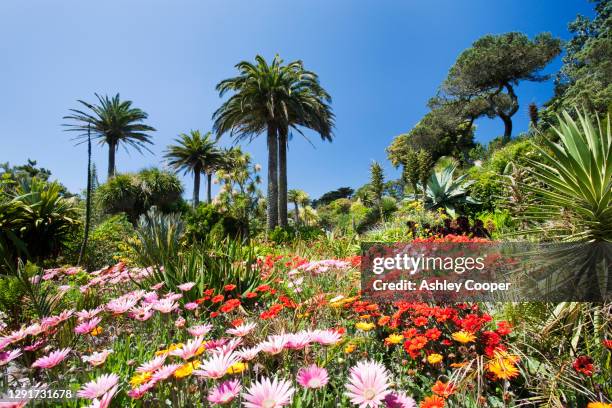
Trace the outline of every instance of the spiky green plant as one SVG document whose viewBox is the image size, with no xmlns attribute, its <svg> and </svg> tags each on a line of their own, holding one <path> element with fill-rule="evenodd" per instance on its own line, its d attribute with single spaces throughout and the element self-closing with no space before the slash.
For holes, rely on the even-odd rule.
<svg viewBox="0 0 612 408">
<path fill-rule="evenodd" d="M 532 192 L 534 197 L 526 213 L 527 220 L 539 222 L 538 226 L 526 232 L 531 233 L 546 233 L 564 241 L 581 241 L 592 242 L 599 241 L 612 242 L 612 140 L 609 117 L 605 130 L 597 116 L 593 119 L 586 112 L 578 112 L 574 120 L 567 111 L 558 117 L 558 126 L 552 126 L 559 139 L 558 143 L 544 137 L 542 141 L 543 146 L 536 146 L 544 160 L 526 159 L 530 166 L 528 169 L 538 183 L 524 184 L 526 190 Z"/>
</svg>

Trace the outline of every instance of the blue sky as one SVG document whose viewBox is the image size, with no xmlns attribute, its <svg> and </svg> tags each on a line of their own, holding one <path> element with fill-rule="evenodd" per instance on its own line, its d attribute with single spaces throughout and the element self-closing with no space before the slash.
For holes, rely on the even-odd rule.
<svg viewBox="0 0 612 408">
<path fill-rule="evenodd" d="M 77 107 L 76 99 L 94 100 L 94 92 L 112 94 L 119 93 L 149 114 L 149 123 L 156 128 L 154 155 L 119 152 L 116 165 L 121 172 L 162 165 L 162 152 L 178 133 L 192 129 L 211 130 L 211 115 L 221 102 L 214 88 L 216 82 L 235 74 L 234 63 L 260 54 L 270 59 L 278 52 L 285 60 L 302 59 L 306 67 L 318 73 L 325 88 L 332 94 L 337 123 L 334 143 L 322 142 L 310 134 L 315 149 L 298 135 L 291 141 L 289 152 L 289 187 L 304 189 L 314 197 L 341 186 L 358 187 L 369 179 L 368 167 L 373 159 L 383 163 L 387 176 L 395 178 L 399 172 L 391 167 L 384 151 L 395 135 L 408 131 L 427 111 L 426 105 L 460 52 L 483 34 L 521 31 L 531 36 L 543 31 L 568 40 L 567 24 L 578 14 L 592 16 L 592 4 L 584 0 L 499 0 L 493 1 L 417 0 L 217 0 L 137 0 L 71 1 L 25 0 L 0 2 L 0 162 L 23 163 L 28 157 L 36 160 L 72 191 L 78 191 L 85 186 L 86 146 L 75 146 L 61 126 L 69 108 Z M 545 102 L 551 95 L 552 83 L 524 84 L 518 87 L 520 110 L 515 116 L 515 134 L 527 128 L 527 104 Z M 500 120 L 479 120 L 476 139 L 486 141 L 504 132 Z M 244 146 L 257 163 L 266 164 L 265 137 Z M 94 146 L 94 158 L 103 182 L 106 171 L 107 148 Z M 183 180 L 189 198 L 193 179 L 187 175 Z M 556 60 L 547 71 L 555 72 L 561 64 Z"/>
</svg>

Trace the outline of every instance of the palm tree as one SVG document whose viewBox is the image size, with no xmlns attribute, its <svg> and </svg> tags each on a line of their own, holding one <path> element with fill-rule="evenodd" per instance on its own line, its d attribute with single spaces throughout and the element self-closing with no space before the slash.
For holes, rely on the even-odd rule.
<svg viewBox="0 0 612 408">
<path fill-rule="evenodd" d="M 150 151 L 146 145 L 152 144 L 151 137 L 147 132 L 155 131 L 154 128 L 143 123 L 148 117 L 147 113 L 137 108 L 132 108 L 132 101 L 121 101 L 119 93 L 112 98 L 95 94 L 100 104 L 91 104 L 82 100 L 77 100 L 92 112 L 86 112 L 76 109 L 69 109 L 74 114 L 63 117 L 78 122 L 74 124 L 64 124 L 70 129 L 66 130 L 81 132 L 76 138 L 87 142 L 87 132 L 90 128 L 94 138 L 98 140 L 100 144 L 107 144 L 109 149 L 108 158 L 108 179 L 116 174 L 115 158 L 116 152 L 120 144 L 131 146 L 141 153 L 143 149 Z"/>
<path fill-rule="evenodd" d="M 211 133 L 209 132 L 202 136 L 199 130 L 192 130 L 189 134 L 181 133 L 175 141 L 178 144 L 169 146 L 164 157 L 168 160 L 169 165 L 177 171 L 192 172 L 194 176 L 193 201 L 193 208 L 197 207 L 199 203 L 200 175 L 205 172 L 208 176 L 208 202 L 211 203 L 211 175 L 214 168 L 222 163 L 224 158 L 223 152 L 216 145 L 216 141 L 212 139 Z"/>
<path fill-rule="evenodd" d="M 300 221 L 299 216 L 299 204 L 307 204 L 309 200 L 309 195 L 302 190 L 292 189 L 288 191 L 288 200 L 294 204 L 295 218 L 295 225 L 299 225 Z"/>
<path fill-rule="evenodd" d="M 268 162 L 268 184 L 267 229 L 272 230 L 279 224 L 286 225 L 287 214 L 286 207 L 287 198 L 286 151 L 288 130 L 300 126 L 312 128 L 326 138 L 331 139 L 331 128 L 333 124 L 333 115 L 328 105 L 329 97 L 319 85 L 316 75 L 304 70 L 301 60 L 284 65 L 278 54 L 269 65 L 264 58 L 258 55 L 253 63 L 242 61 L 236 65 L 240 75 L 220 82 L 216 87 L 221 97 L 230 91 L 235 92 L 213 115 L 215 132 L 220 136 L 228 132 L 239 140 L 251 140 L 267 130 Z M 280 185 L 279 182 L 279 160 L 280 164 Z"/>
</svg>

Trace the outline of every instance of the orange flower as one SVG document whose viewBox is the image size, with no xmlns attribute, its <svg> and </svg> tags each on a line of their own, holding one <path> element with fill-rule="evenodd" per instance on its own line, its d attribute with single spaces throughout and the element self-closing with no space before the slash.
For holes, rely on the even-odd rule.
<svg viewBox="0 0 612 408">
<path fill-rule="evenodd" d="M 227 301 L 221 306 L 220 311 L 224 313 L 228 313 L 230 312 L 239 306 L 240 306 L 240 300 L 238 299 L 231 299 Z"/>
<path fill-rule="evenodd" d="M 432 388 L 432 392 L 446 399 L 454 393 L 456 389 L 455 385 L 451 382 L 445 383 L 439 380 L 436 382 Z"/>
<path fill-rule="evenodd" d="M 223 301 L 225 297 L 223 297 L 225 296 L 220 294 L 215 296 L 211 299 L 212 304 L 213 303 L 219 303 Z"/>
<path fill-rule="evenodd" d="M 102 333 L 103 330 L 101 326 L 97 326 L 97 327 L 93 329 L 90 333 L 93 336 L 97 336 Z"/>
<path fill-rule="evenodd" d="M 390 320 L 390 317 L 388 316 L 383 316 L 379 318 L 378 323 L 379 326 L 383 326 L 387 324 Z"/>
<path fill-rule="evenodd" d="M 251 299 L 257 297 L 257 293 L 253 292 L 249 292 L 245 294 L 245 296 L 247 299 Z"/>
<path fill-rule="evenodd" d="M 230 291 L 234 290 L 237 286 L 234 284 L 229 284 L 224 286 L 224 291 Z"/>
<path fill-rule="evenodd" d="M 432 395 L 425 398 L 420 404 L 420 408 L 444 408 L 445 404 L 445 400 L 442 398 L 436 395 Z"/>
</svg>

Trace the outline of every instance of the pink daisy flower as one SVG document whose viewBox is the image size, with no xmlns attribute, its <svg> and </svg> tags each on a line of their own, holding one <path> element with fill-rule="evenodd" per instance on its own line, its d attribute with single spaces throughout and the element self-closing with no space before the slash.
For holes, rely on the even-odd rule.
<svg viewBox="0 0 612 408">
<path fill-rule="evenodd" d="M 162 381 L 166 379 L 172 375 L 181 365 L 179 364 L 172 364 L 168 365 L 163 366 L 153 373 L 151 380 L 152 381 L 157 382 Z"/>
<path fill-rule="evenodd" d="M 241 385 L 239 380 L 229 380 L 220 384 L 216 387 L 212 389 L 209 393 L 207 397 L 208 401 L 214 404 L 225 404 L 230 402 L 236 398 L 239 394 L 242 389 Z"/>
<path fill-rule="evenodd" d="M 24 347 L 24 350 L 27 351 L 35 351 L 39 349 L 46 344 L 46 341 L 43 339 L 41 339 L 29 345 Z"/>
<path fill-rule="evenodd" d="M 149 292 L 148 292 L 143 295 L 143 301 L 146 303 L 155 303 L 159 298 L 159 296 L 157 292 L 153 291 Z"/>
<path fill-rule="evenodd" d="M 341 334 L 333 330 L 312 330 L 310 334 L 312 341 L 318 343 L 322 345 L 332 345 L 338 343 L 341 339 Z"/>
<path fill-rule="evenodd" d="M 100 313 L 104 309 L 101 307 L 99 307 L 94 309 L 88 310 L 84 310 L 76 312 L 76 313 L 78 320 L 84 320 L 91 319 Z"/>
<path fill-rule="evenodd" d="M 177 286 L 178 289 L 184 292 L 186 292 L 190 290 L 195 286 L 195 282 L 187 282 Z"/>
<path fill-rule="evenodd" d="M 113 374 L 104 374 L 100 376 L 96 379 L 87 383 L 77 392 L 77 396 L 82 398 L 93 399 L 99 398 L 108 392 L 116 386 L 118 382 L 119 378 L 116 374 L 112 373 Z"/>
<path fill-rule="evenodd" d="M 161 282 L 152 286 L 151 287 L 152 290 L 156 291 L 160 289 L 164 286 L 164 282 Z"/>
<path fill-rule="evenodd" d="M 259 346 L 254 346 L 256 347 L 248 348 L 244 348 L 237 351 L 237 354 L 240 359 L 244 361 L 250 361 L 254 359 L 260 351 Z"/>
<path fill-rule="evenodd" d="M 327 370 L 325 368 L 321 368 L 314 364 L 310 366 L 302 368 L 298 371 L 297 376 L 297 381 L 302 387 L 307 388 L 322 388 L 328 383 L 329 379 Z"/>
<path fill-rule="evenodd" d="M 141 385 L 140 386 L 129 391 L 127 394 L 130 398 L 136 399 L 140 399 L 141 398 L 151 389 L 155 386 L 155 382 L 151 381 Z"/>
<path fill-rule="evenodd" d="M 129 316 L 139 321 L 145 321 L 152 317 L 154 312 L 151 309 L 151 305 L 148 305 L 144 306 L 140 306 L 130 309 Z"/>
<path fill-rule="evenodd" d="M 184 327 L 186 320 L 181 316 L 180 316 L 175 320 L 175 324 L 174 322 L 175 327 L 180 328 Z"/>
<path fill-rule="evenodd" d="M 203 337 L 198 337 L 189 340 L 179 349 L 177 349 L 170 352 L 170 355 L 177 356 L 184 360 L 188 360 L 198 354 L 198 351 L 202 345 L 203 341 Z"/>
<path fill-rule="evenodd" d="M 120 298 L 114 299 L 110 301 L 106 304 L 106 309 L 111 312 L 115 314 L 122 314 L 126 312 L 137 304 L 138 300 L 130 297 L 125 298 Z"/>
<path fill-rule="evenodd" d="M 99 352 L 94 352 L 90 355 L 86 355 L 82 356 L 82 362 L 86 362 L 95 367 L 100 365 L 104 363 L 109 355 L 112 353 L 112 350 L 106 349 Z"/>
<path fill-rule="evenodd" d="M 117 384 L 116 386 L 115 386 L 103 395 L 101 399 L 93 399 L 92 402 L 87 408 L 106 408 L 110 407 L 110 403 L 118 388 Z"/>
<path fill-rule="evenodd" d="M 3 366 L 7 364 L 21 355 L 22 353 L 20 349 L 15 349 L 8 352 L 0 352 L 0 366 Z"/>
<path fill-rule="evenodd" d="M 255 329 L 256 325 L 255 323 L 244 323 L 234 328 L 228 329 L 225 331 L 229 334 L 235 335 L 235 336 L 239 337 L 243 337 L 247 335 L 253 330 Z"/>
<path fill-rule="evenodd" d="M 40 368 L 47 369 L 55 367 L 63 361 L 71 350 L 70 348 L 63 348 L 65 349 L 53 351 L 46 356 L 41 357 L 34 362 L 31 367 L 34 368 Z"/>
<path fill-rule="evenodd" d="M 165 314 L 169 313 L 178 308 L 178 304 L 171 298 L 167 298 L 159 300 L 158 301 L 152 304 L 153 309 Z"/>
<path fill-rule="evenodd" d="M 213 326 L 209 324 L 202 324 L 204 325 L 199 325 L 193 326 L 187 329 L 188 333 L 193 336 L 203 336 L 207 334 L 212 330 Z"/>
<path fill-rule="evenodd" d="M 267 340 L 259 344 L 259 348 L 263 351 L 270 354 L 274 355 L 280 353 L 285 347 L 289 341 L 289 337 L 284 334 L 276 335 L 268 336 Z"/>
<path fill-rule="evenodd" d="M 371 408 L 378 407 L 390 392 L 389 387 L 389 379 L 388 372 L 382 364 L 372 361 L 362 362 L 357 363 L 350 371 L 348 382 L 346 385 L 348 395 L 352 403 L 362 408 Z"/>
<path fill-rule="evenodd" d="M 195 302 L 189 302 L 185 304 L 184 307 L 187 310 L 193 310 L 197 309 L 199 305 Z"/>
<path fill-rule="evenodd" d="M 248 408 L 275 408 L 285 406 L 290 404 L 295 391 L 290 382 L 285 380 L 279 380 L 275 378 L 271 381 L 269 378 L 265 378 L 259 381 L 254 382 L 243 396 L 245 401 L 242 405 Z"/>
<path fill-rule="evenodd" d="M 221 353 L 213 354 L 209 359 L 203 362 L 199 367 L 199 369 L 192 372 L 196 375 L 208 378 L 217 379 L 223 377 L 231 366 L 239 361 L 238 357 L 235 353 L 231 352 L 227 354 Z"/>
<path fill-rule="evenodd" d="M 99 317 L 95 317 L 90 320 L 82 323 L 78 325 L 74 328 L 74 332 L 78 334 L 85 334 L 90 332 L 98 326 L 102 319 Z"/>
<path fill-rule="evenodd" d="M 144 363 L 136 369 L 136 372 L 141 373 L 152 373 L 162 367 L 166 359 L 166 355 L 160 355 L 147 362 Z"/>
<path fill-rule="evenodd" d="M 297 333 L 288 334 L 288 341 L 285 348 L 290 349 L 302 349 L 308 345 L 311 341 L 311 337 L 309 333 L 310 332 L 302 331 Z"/>
<path fill-rule="evenodd" d="M 406 394 L 401 392 L 394 392 L 387 395 L 384 400 L 387 408 L 417 408 L 417 404 L 413 398 L 406 396 Z"/>
</svg>

